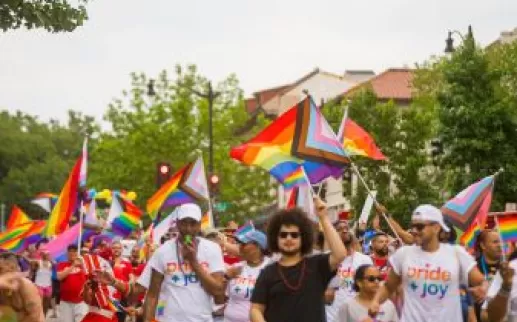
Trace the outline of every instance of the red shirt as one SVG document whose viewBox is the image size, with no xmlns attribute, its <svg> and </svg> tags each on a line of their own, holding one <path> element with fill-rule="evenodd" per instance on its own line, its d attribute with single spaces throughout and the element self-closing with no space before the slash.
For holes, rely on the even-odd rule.
<svg viewBox="0 0 517 322">
<path fill-rule="evenodd" d="M 238 257 L 227 254 L 225 254 L 223 255 L 224 263 L 230 266 L 241 261 L 242 260 Z"/>
<path fill-rule="evenodd" d="M 377 267 L 379 269 L 381 277 L 385 280 L 387 279 L 387 277 L 389 270 L 388 262 L 388 258 L 377 258 L 373 256 L 371 256 L 371 258 L 376 268 Z"/>
<path fill-rule="evenodd" d="M 73 272 L 66 277 L 60 281 L 60 297 L 62 301 L 74 303 L 79 303 L 83 301 L 81 294 L 83 288 L 86 281 L 86 276 L 84 271 L 80 268 L 75 267 Z M 69 267 L 73 265 L 69 262 L 62 262 L 57 265 L 57 272 L 60 272 Z"/>
<path fill-rule="evenodd" d="M 141 263 L 140 264 L 134 265 L 133 264 L 132 271 L 132 272 L 135 278 L 141 277 L 140 276 L 143 271 L 145 267 L 145 264 Z"/>
<path fill-rule="evenodd" d="M 140 277 L 141 273 L 142 273 L 146 265 L 147 264 L 139 263 L 141 264 L 134 265 L 133 268 L 133 274 L 135 278 L 136 278 Z M 143 293 L 139 294 L 138 299 L 139 303 L 143 303 L 145 296 L 145 292 L 141 292 Z"/>
<path fill-rule="evenodd" d="M 130 280 L 130 275 L 132 274 L 133 270 L 131 263 L 125 259 L 120 259 L 119 263 L 115 265 L 114 263 L 113 266 L 113 271 L 114 277 L 125 282 L 129 282 Z M 115 298 L 120 300 L 122 296 L 121 296 L 120 292 L 116 291 L 114 295 Z"/>
</svg>

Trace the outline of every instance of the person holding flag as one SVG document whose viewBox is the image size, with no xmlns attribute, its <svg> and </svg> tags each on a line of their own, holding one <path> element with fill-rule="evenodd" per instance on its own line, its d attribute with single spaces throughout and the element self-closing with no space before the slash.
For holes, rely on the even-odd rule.
<svg viewBox="0 0 517 322">
<path fill-rule="evenodd" d="M 281 253 L 281 258 L 276 262 L 266 267 L 259 275 L 252 295 L 250 315 L 252 322 L 292 322 L 326 322 L 324 299 L 324 293 L 329 282 L 335 274 L 337 268 L 347 255 L 347 251 L 339 235 L 333 226 L 328 216 L 327 206 L 317 197 L 315 203 L 315 209 L 325 237 L 330 249 L 330 253 L 310 256 L 314 239 L 313 223 L 303 211 L 297 208 L 278 211 L 271 219 L 268 226 L 268 240 L 270 251 Z"/>
</svg>

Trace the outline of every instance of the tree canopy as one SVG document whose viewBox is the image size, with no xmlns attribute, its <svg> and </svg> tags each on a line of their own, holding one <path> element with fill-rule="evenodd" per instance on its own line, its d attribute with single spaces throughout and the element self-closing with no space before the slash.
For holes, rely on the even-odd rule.
<svg viewBox="0 0 517 322">
<path fill-rule="evenodd" d="M 70 32 L 81 26 L 88 19 L 86 7 L 88 0 L 79 0 L 73 5 L 72 1 L 64 0 L 42 0 L 38 1 L 20 0 L 3 0 L 0 4 L 0 29 L 7 31 L 24 27 L 28 29 L 44 29 L 50 32 Z"/>
</svg>

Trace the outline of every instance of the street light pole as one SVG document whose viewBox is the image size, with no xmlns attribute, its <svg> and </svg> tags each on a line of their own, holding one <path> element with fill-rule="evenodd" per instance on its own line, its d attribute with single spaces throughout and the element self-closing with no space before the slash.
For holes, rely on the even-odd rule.
<svg viewBox="0 0 517 322">
<path fill-rule="evenodd" d="M 192 88 L 192 92 L 196 95 L 202 98 L 207 99 L 208 103 L 209 129 L 209 158 L 208 169 L 210 174 L 213 174 L 214 169 L 213 154 L 213 104 L 215 100 L 219 97 L 221 93 L 213 90 L 212 83 L 208 81 L 208 88 L 206 93 L 202 93 Z"/>
</svg>

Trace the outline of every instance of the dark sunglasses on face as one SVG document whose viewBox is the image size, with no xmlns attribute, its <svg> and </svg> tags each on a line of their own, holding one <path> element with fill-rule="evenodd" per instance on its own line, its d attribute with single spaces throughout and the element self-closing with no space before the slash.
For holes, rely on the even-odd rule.
<svg viewBox="0 0 517 322">
<path fill-rule="evenodd" d="M 381 282 L 382 280 L 383 279 L 379 276 L 366 276 L 365 275 L 364 280 L 367 280 L 369 282 Z"/>
<path fill-rule="evenodd" d="M 289 236 L 291 236 L 291 238 L 296 239 L 300 237 L 300 233 L 298 232 L 280 232 L 279 235 L 280 238 L 284 239 L 288 237 Z"/>
<path fill-rule="evenodd" d="M 421 231 L 426 227 L 431 225 L 435 223 L 413 223 L 412 222 L 411 227 L 412 230 Z"/>
</svg>

